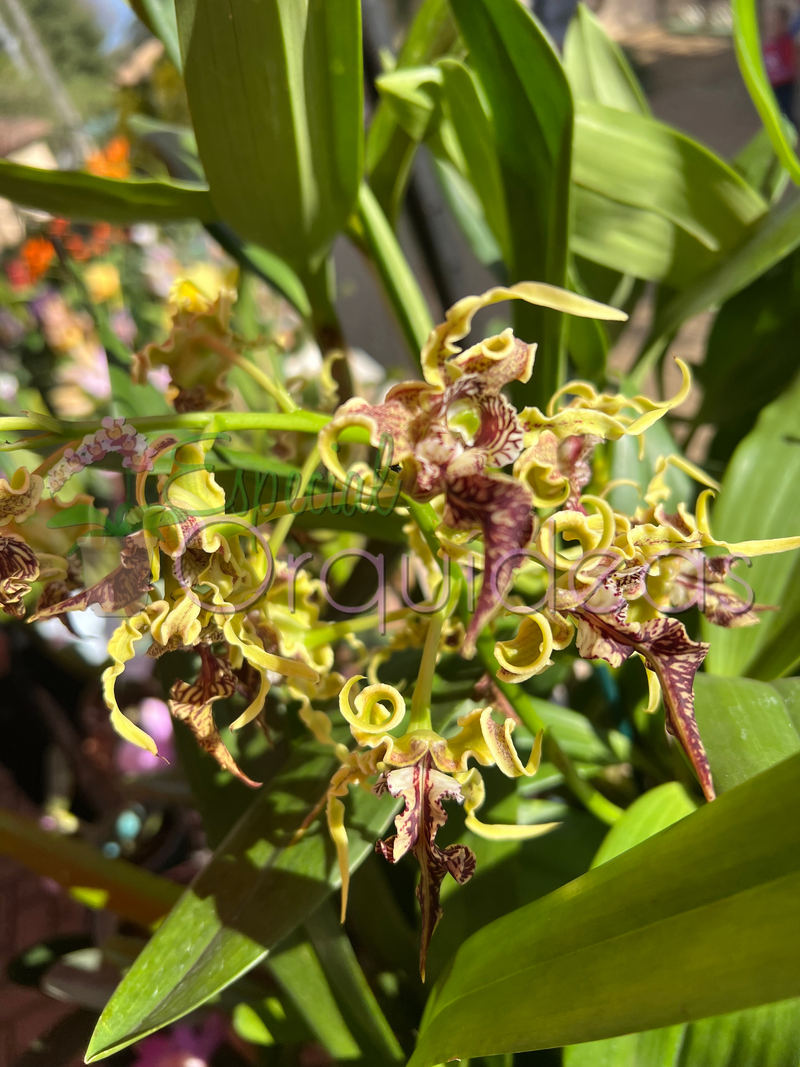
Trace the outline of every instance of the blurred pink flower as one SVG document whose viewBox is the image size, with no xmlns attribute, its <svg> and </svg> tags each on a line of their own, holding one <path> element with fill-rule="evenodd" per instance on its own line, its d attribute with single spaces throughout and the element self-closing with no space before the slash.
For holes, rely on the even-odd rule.
<svg viewBox="0 0 800 1067">
<path fill-rule="evenodd" d="M 227 1025 L 223 1016 L 217 1013 L 208 1016 L 200 1026 L 177 1025 L 149 1037 L 138 1043 L 134 1050 L 137 1056 L 134 1067 L 207 1067 L 211 1058 L 224 1041 L 227 1033 Z"/>
<path fill-rule="evenodd" d="M 155 741 L 161 756 L 157 756 L 127 741 L 121 741 L 116 750 L 116 764 L 121 773 L 136 775 L 147 774 L 166 769 L 165 760 L 172 764 L 175 758 L 171 715 L 165 702 L 156 698 L 145 698 L 139 706 L 139 724 Z"/>
</svg>

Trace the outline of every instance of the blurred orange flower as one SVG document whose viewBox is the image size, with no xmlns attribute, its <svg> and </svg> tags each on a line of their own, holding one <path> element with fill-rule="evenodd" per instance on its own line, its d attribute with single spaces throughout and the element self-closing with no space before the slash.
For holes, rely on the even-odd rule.
<svg viewBox="0 0 800 1067">
<path fill-rule="evenodd" d="M 21 255 L 29 269 L 32 283 L 36 281 L 45 273 L 55 256 L 55 250 L 51 242 L 42 235 L 37 235 L 26 240 L 21 249 Z"/>
<path fill-rule="evenodd" d="M 118 136 L 111 139 L 104 148 L 89 155 L 86 161 L 86 170 L 93 174 L 105 177 L 122 179 L 128 177 L 130 173 L 130 164 L 129 160 L 130 146 L 126 137 Z"/>
</svg>

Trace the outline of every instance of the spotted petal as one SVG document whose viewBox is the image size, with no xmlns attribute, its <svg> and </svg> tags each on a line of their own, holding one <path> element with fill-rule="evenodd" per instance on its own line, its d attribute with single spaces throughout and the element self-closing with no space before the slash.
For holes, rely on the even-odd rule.
<svg viewBox="0 0 800 1067">
<path fill-rule="evenodd" d="M 693 686 L 694 678 L 708 651 L 708 644 L 692 641 L 680 621 L 673 618 L 657 618 L 644 623 L 621 623 L 611 614 L 597 614 L 584 609 L 576 613 L 578 620 L 577 648 L 580 655 L 588 659 L 603 658 L 613 666 L 618 666 L 635 651 L 644 658 L 660 684 L 665 704 L 667 729 L 679 740 L 694 768 L 707 799 L 712 801 L 715 796 L 708 759 L 695 721 Z"/>
<path fill-rule="evenodd" d="M 23 598 L 30 590 L 33 582 L 39 577 L 40 571 L 39 561 L 35 552 L 22 538 L 12 534 L 0 535 L 0 607 L 8 614 L 20 619 L 24 614 Z"/>
<path fill-rule="evenodd" d="M 42 477 L 37 474 L 32 474 L 24 467 L 20 467 L 9 480 L 0 479 L 0 526 L 4 526 L 12 521 L 22 523 L 34 513 L 41 497 L 44 484 Z"/>
<path fill-rule="evenodd" d="M 448 483 L 443 518 L 445 524 L 456 530 L 481 529 L 485 550 L 485 566 L 483 583 L 474 614 L 467 629 L 462 654 L 469 659 L 474 654 L 477 638 L 486 623 L 502 605 L 499 599 L 507 591 L 514 569 L 523 561 L 521 556 L 514 558 L 511 554 L 528 543 L 532 535 L 531 492 L 512 477 L 493 473 L 481 473 L 455 478 Z"/>
<path fill-rule="evenodd" d="M 178 681 L 171 687 L 169 704 L 172 715 L 187 725 L 202 748 L 215 758 L 220 766 L 236 776 L 248 786 L 258 788 L 260 784 L 251 780 L 241 771 L 223 742 L 214 720 L 212 706 L 215 701 L 231 696 L 236 688 L 236 680 L 227 661 L 214 655 L 205 645 L 200 645 L 201 669 L 197 680 L 193 683 Z"/>
<path fill-rule="evenodd" d="M 460 352 L 457 342 L 466 337 L 470 330 L 473 317 L 481 308 L 506 300 L 521 299 L 536 305 L 580 316 L 622 321 L 628 317 L 624 313 L 554 286 L 543 283 L 521 282 L 509 287 L 495 287 L 478 296 L 465 297 L 447 310 L 445 321 L 433 329 L 423 349 L 421 358 L 424 377 L 434 386 L 442 387 L 449 377 L 458 377 L 466 371 L 458 361 L 449 359 Z M 469 364 L 471 357 L 480 354 L 481 359 L 491 352 L 491 344 L 498 339 L 493 338 L 462 354 L 464 363 Z M 526 381 L 531 374 L 528 366 L 527 377 L 521 376 L 517 380 Z M 505 378 L 506 382 L 513 380 L 517 375 Z"/>
<path fill-rule="evenodd" d="M 470 879 L 475 869 L 475 855 L 464 845 L 454 844 L 441 849 L 435 842 L 436 834 L 448 819 L 442 802 L 447 799 L 463 800 L 459 783 L 434 767 L 431 758 L 427 756 L 414 765 L 389 772 L 384 785 L 394 797 L 402 797 L 406 808 L 394 819 L 398 834 L 378 844 L 379 851 L 391 862 L 395 863 L 411 850 L 420 864 L 421 875 L 417 890 L 422 916 L 422 928 L 420 958 L 420 973 L 424 982 L 428 946 L 443 911 L 439 901 L 441 884 L 447 872 L 462 886 Z"/>
<path fill-rule="evenodd" d="M 151 586 L 150 561 L 142 533 L 129 534 L 124 540 L 120 556 L 120 565 L 98 583 L 62 601 L 39 609 L 30 621 L 35 621 L 61 615 L 73 611 L 82 611 L 93 605 L 98 605 L 103 612 L 112 613 L 128 608 L 147 592 Z"/>
</svg>

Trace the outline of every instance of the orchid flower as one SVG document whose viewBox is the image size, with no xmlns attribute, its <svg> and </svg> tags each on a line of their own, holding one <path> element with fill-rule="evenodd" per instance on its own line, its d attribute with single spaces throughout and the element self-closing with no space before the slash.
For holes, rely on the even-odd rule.
<svg viewBox="0 0 800 1067">
<path fill-rule="evenodd" d="M 528 544 L 533 531 L 531 512 L 534 499 L 528 485 L 500 470 L 514 463 L 523 451 L 525 431 L 517 412 L 500 391 L 512 381 L 527 382 L 531 377 L 536 347 L 515 338 L 510 328 L 461 352 L 457 342 L 468 334 L 475 312 L 500 300 L 519 299 L 579 315 L 623 319 L 625 314 L 554 287 L 532 283 L 520 283 L 509 288 L 497 287 L 478 297 L 464 298 L 447 311 L 446 321 L 433 330 L 420 356 L 425 382 L 404 382 L 392 388 L 381 405 L 373 405 L 354 397 L 339 408 L 331 422 L 320 432 L 319 451 L 327 467 L 343 484 L 348 481 L 337 452 L 337 439 L 348 426 L 367 427 L 372 445 L 381 449 L 388 439 L 392 447 L 390 463 L 401 465 L 404 493 L 421 503 L 443 496 L 443 525 L 450 531 L 481 532 L 485 551 L 485 577 L 476 609 L 466 631 L 462 654 L 468 658 L 474 655 L 477 637 L 496 609 L 496 599 L 507 590 L 515 564 L 506 561 L 510 553 Z"/>
</svg>

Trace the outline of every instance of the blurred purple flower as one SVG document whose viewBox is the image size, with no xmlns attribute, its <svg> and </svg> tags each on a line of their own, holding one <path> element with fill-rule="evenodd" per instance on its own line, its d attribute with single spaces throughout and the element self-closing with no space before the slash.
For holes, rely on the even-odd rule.
<svg viewBox="0 0 800 1067">
<path fill-rule="evenodd" d="M 200 1026 L 177 1025 L 149 1037 L 138 1043 L 134 1050 L 137 1056 L 134 1067 L 207 1067 L 211 1058 L 225 1040 L 227 1032 L 227 1025 L 223 1016 L 217 1013 L 208 1016 Z"/>
<path fill-rule="evenodd" d="M 130 312 L 126 307 L 114 313 L 111 318 L 111 325 L 114 332 L 119 339 L 126 345 L 130 347 L 133 346 L 137 332 L 137 326 Z"/>
<path fill-rule="evenodd" d="M 165 769 L 168 763 L 174 762 L 175 756 L 171 716 L 167 705 L 164 701 L 154 698 L 145 698 L 139 706 L 139 724 L 155 741 L 161 755 L 157 756 L 127 741 L 120 742 L 116 750 L 116 763 L 120 772 L 135 775 L 148 774 Z"/>
</svg>

